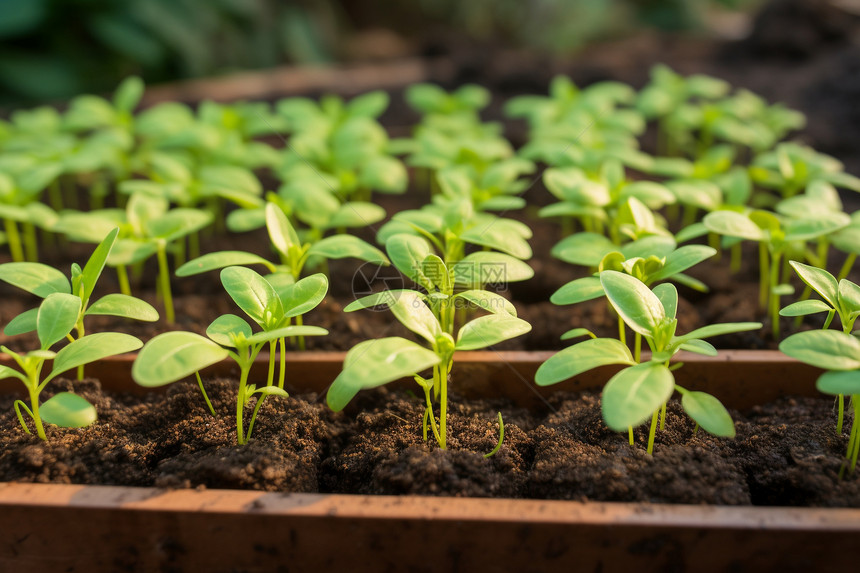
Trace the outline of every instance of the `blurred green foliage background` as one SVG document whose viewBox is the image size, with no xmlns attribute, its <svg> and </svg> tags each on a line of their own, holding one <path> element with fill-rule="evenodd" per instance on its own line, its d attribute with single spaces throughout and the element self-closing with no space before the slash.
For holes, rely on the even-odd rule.
<svg viewBox="0 0 860 573">
<path fill-rule="evenodd" d="M 707 11 L 717 5 L 731 8 L 756 2 L 752 0 L 413 0 L 91 0 L 0 0 L 0 104 L 25 104 L 66 98 L 78 93 L 108 91 L 128 74 L 140 75 L 149 83 L 292 63 L 313 63 L 339 61 L 355 57 L 351 40 L 360 30 L 385 28 L 408 41 L 420 55 L 422 40 L 442 29 L 451 36 L 510 46 L 558 52 L 572 51 L 589 42 L 645 26 L 674 31 L 701 28 Z"/>
</svg>

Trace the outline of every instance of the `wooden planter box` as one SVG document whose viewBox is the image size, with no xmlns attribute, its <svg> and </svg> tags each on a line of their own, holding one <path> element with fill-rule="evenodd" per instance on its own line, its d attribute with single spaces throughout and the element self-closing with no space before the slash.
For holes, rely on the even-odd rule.
<svg viewBox="0 0 860 573">
<path fill-rule="evenodd" d="M 850 550 L 860 535 L 860 509 L 824 509 L 698 506 L 529 500 L 291 494 L 222 490 L 161 490 L 153 488 L 0 483 L 0 571 L 365 571 L 381 570 L 438 571 L 700 570 L 705 571 L 820 570 L 855 562 Z M 684 367 L 676 373 L 686 388 L 711 391 L 731 407 L 744 408 L 785 395 L 815 395 L 816 370 L 774 351 L 726 351 L 717 358 L 683 355 Z M 612 371 L 608 367 L 548 389 L 533 385 L 534 372 L 551 352 L 488 352 L 461 352 L 456 359 L 454 386 L 465 396 L 506 395 L 519 404 L 534 406 L 554 390 L 600 388 Z M 293 391 L 323 391 L 341 368 L 344 353 L 309 352 L 289 357 L 288 383 Z M 91 365 L 87 373 L 101 378 L 106 389 L 144 391 L 130 382 L 131 356 Z M 230 374 L 231 366 L 227 362 L 210 368 L 208 375 Z M 256 376 L 262 376 L 266 357 L 261 355 Z"/>
</svg>

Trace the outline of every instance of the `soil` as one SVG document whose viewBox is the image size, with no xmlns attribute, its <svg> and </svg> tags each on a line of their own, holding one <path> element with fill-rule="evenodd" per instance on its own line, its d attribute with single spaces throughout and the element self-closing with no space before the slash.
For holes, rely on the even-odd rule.
<svg viewBox="0 0 860 573">
<path fill-rule="evenodd" d="M 739 505 L 860 506 L 860 474 L 840 480 L 838 474 L 848 435 L 836 436 L 830 399 L 787 398 L 743 412 L 732 412 L 738 432 L 735 440 L 720 439 L 698 431 L 675 402 L 669 404 L 665 430 L 658 432 L 653 457 L 644 453 L 645 427 L 637 429 L 634 446 L 602 424 L 598 395 L 557 393 L 542 412 L 531 412 L 499 400 L 461 402 L 455 395 L 450 403 L 448 451 L 440 450 L 432 438 L 425 444 L 421 434 L 422 402 L 408 392 L 381 389 L 361 393 L 344 413 L 333 413 L 314 394 L 267 400 L 261 409 L 249 445 L 235 445 L 235 381 L 216 380 L 205 383 L 218 415 L 211 416 L 194 383 L 176 383 L 164 394 L 149 394 L 142 398 L 102 392 L 97 380 L 57 381 L 44 393 L 71 389 L 95 403 L 101 418 L 91 427 L 78 430 L 47 426 L 47 443 L 23 432 L 12 409 L 13 396 L 0 396 L 0 481 L 178 487 L 242 488 L 272 491 L 465 496 Z M 505 420 L 505 440 L 496 456 L 483 458 L 498 442 L 497 411 Z"/>
</svg>

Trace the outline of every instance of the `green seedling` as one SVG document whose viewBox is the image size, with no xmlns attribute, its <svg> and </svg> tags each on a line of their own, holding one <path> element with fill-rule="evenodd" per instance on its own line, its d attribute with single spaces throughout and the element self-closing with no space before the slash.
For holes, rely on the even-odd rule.
<svg viewBox="0 0 860 573">
<path fill-rule="evenodd" d="M 825 270 L 794 261 L 789 261 L 792 267 L 808 288 L 816 292 L 822 300 L 811 299 L 795 302 L 780 310 L 780 316 L 800 317 L 823 312 L 828 312 L 822 329 L 827 330 L 832 322 L 835 315 L 839 318 L 841 329 L 846 334 L 851 334 L 854 329 L 854 324 L 860 313 L 860 286 L 846 279 L 838 280 Z M 841 435 L 844 417 L 844 397 L 841 393 L 837 398 L 838 404 L 837 433 Z"/>
<path fill-rule="evenodd" d="M 708 394 L 683 388 L 675 382 L 673 371 L 681 364 L 670 365 L 671 360 L 679 349 L 715 357 L 718 351 L 705 338 L 731 333 L 759 329 L 761 323 L 730 323 L 706 326 L 680 336 L 676 336 L 678 295 L 674 285 L 662 283 L 652 290 L 635 277 L 615 271 L 604 271 L 600 276 L 601 285 L 612 306 L 629 327 L 646 341 L 651 350 L 650 360 L 640 363 L 619 340 L 595 338 L 579 343 L 552 356 L 536 372 L 536 383 L 541 386 L 554 384 L 600 366 L 618 364 L 626 367 L 611 378 L 604 388 L 601 401 L 604 420 L 608 427 L 616 431 L 628 431 L 630 443 L 633 444 L 633 429 L 651 417 L 647 453 L 652 454 L 659 413 L 663 415 L 659 426 L 664 427 L 666 403 L 676 389 L 682 396 L 682 408 L 698 425 L 715 436 L 734 437 L 734 425 L 729 414 L 718 399 Z"/>
<path fill-rule="evenodd" d="M 579 221 L 584 231 L 605 234 L 614 244 L 620 244 L 626 235 L 631 239 L 631 224 L 635 234 L 668 234 L 663 223 L 651 211 L 676 202 L 676 196 L 664 185 L 650 181 L 630 181 L 626 177 L 622 163 L 614 161 L 605 161 L 598 175 L 589 175 L 578 167 L 546 169 L 543 177 L 545 185 L 559 202 L 540 209 L 540 217 L 562 217 L 564 222 L 574 218 Z M 570 235 L 571 230 L 569 224 L 564 234 Z"/>
<path fill-rule="evenodd" d="M 759 263 L 760 307 L 766 308 L 771 320 L 772 332 L 775 339 L 779 339 L 779 300 L 781 296 L 792 294 L 795 289 L 782 278 L 787 274 L 783 271 L 784 255 L 796 253 L 804 254 L 806 242 L 835 232 L 849 224 L 850 218 L 843 213 L 814 214 L 802 219 L 786 219 L 769 212 L 755 209 L 748 214 L 730 211 L 716 211 L 705 216 L 703 223 L 709 231 L 718 234 L 757 242 L 759 246 Z"/>
<path fill-rule="evenodd" d="M 453 294 L 452 275 L 438 257 L 430 255 L 423 260 L 422 267 L 432 274 L 440 276 L 429 295 L 413 290 L 391 290 L 368 296 L 345 307 L 346 312 L 378 306 L 387 307 L 403 325 L 422 338 L 430 348 L 400 337 L 391 337 L 359 343 L 348 352 L 343 369 L 328 390 L 327 401 L 332 410 L 341 411 L 360 390 L 377 387 L 404 377 L 413 377 L 423 390 L 426 406 L 423 421 L 423 437 L 428 440 L 428 425 L 442 450 L 447 448 L 448 382 L 453 367 L 455 350 L 475 350 L 485 348 L 528 332 L 532 328 L 527 322 L 516 317 L 515 308 L 505 299 L 489 291 L 473 290 Z M 473 303 L 492 313 L 467 322 L 454 334 L 453 311 L 458 303 Z M 434 403 L 438 399 L 439 419 L 437 426 Z M 425 379 L 421 372 L 433 368 L 431 377 Z M 499 451 L 497 446 L 488 456 Z"/>
<path fill-rule="evenodd" d="M 49 232 L 57 217 L 55 211 L 39 201 L 39 195 L 59 177 L 62 167 L 54 163 L 40 163 L 27 156 L 8 156 L 0 160 L 0 217 L 3 221 L 6 238 L 13 261 L 38 260 L 38 244 L 36 230 L 40 228 Z"/>
<path fill-rule="evenodd" d="M 465 199 L 471 201 L 475 211 L 506 211 L 520 209 L 526 206 L 526 200 L 519 195 L 527 189 L 529 181 L 519 178 L 523 175 L 532 173 L 536 167 L 532 162 L 518 157 L 514 157 L 493 162 L 486 166 L 479 162 L 441 169 L 436 174 L 439 191 L 444 200 L 455 201 Z"/>
<path fill-rule="evenodd" d="M 59 392 L 40 405 L 38 396 L 50 382 L 62 373 L 107 357 L 136 350 L 142 346 L 141 341 L 132 336 L 119 333 L 98 333 L 84 336 L 75 340 L 56 352 L 50 348 L 67 337 L 75 326 L 81 313 L 81 299 L 75 295 L 59 292 L 55 292 L 46 296 L 39 308 L 36 317 L 36 329 L 40 343 L 40 349 L 21 354 L 14 351 L 5 346 L 0 346 L 0 350 L 10 355 L 20 370 L 0 365 L 0 378 L 16 378 L 24 384 L 29 394 L 29 407 L 23 400 L 16 400 L 14 407 L 19 421 L 25 432 L 30 433 L 23 412 L 27 413 L 33 421 L 38 437 L 47 441 L 43 422 L 69 428 L 85 427 L 96 421 L 96 410 L 87 400 L 71 392 Z M 51 371 L 43 379 L 42 371 L 47 361 L 52 361 Z"/>
<path fill-rule="evenodd" d="M 118 229 L 114 229 L 102 240 L 82 269 L 76 262 L 72 266 L 70 279 L 57 269 L 40 263 L 24 262 L 13 262 L 0 265 L 0 280 L 22 289 L 43 299 L 54 293 L 61 293 L 74 295 L 80 299 L 80 310 L 75 322 L 73 330 L 67 337 L 70 341 L 83 338 L 86 334 L 84 322 L 84 317 L 96 315 L 108 315 L 150 322 L 158 320 L 158 312 L 149 304 L 139 299 L 118 293 L 108 294 L 90 304 L 90 300 L 110 252 L 117 239 Z M 37 331 L 38 323 L 39 307 L 21 313 L 7 324 L 4 330 L 5 335 L 17 335 Z M 78 369 L 78 379 L 83 379 L 83 364 Z"/>
<path fill-rule="evenodd" d="M 236 407 L 237 443 L 242 446 L 250 439 L 256 417 L 263 402 L 269 396 L 289 396 L 284 388 L 285 376 L 285 350 L 283 342 L 287 337 L 326 335 L 327 331 L 319 327 L 290 325 L 291 318 L 315 307 L 325 295 L 328 283 L 322 275 L 309 277 L 279 291 L 263 277 L 249 269 L 241 267 L 228 267 L 221 271 L 221 282 L 232 299 L 263 331 L 254 333 L 247 321 L 233 314 L 224 315 L 212 321 L 206 332 L 208 338 L 189 332 L 167 332 L 154 337 L 142 349 L 133 365 L 132 376 L 143 387 L 159 387 L 178 381 L 194 373 L 206 403 L 214 416 L 215 412 L 203 386 L 199 371 L 230 356 L 240 368 L 239 388 Z M 260 352 L 268 343 L 271 350 L 267 384 L 258 388 L 252 384 L 248 384 L 251 367 Z M 281 345 L 280 374 L 278 384 L 274 385 L 274 347 L 279 341 Z M 255 394 L 259 394 L 246 431 L 243 421 L 244 410 Z"/>
<path fill-rule="evenodd" d="M 756 185 L 777 191 L 782 198 L 792 197 L 810 186 L 813 182 L 820 181 L 829 183 L 837 187 L 860 192 L 860 179 L 844 172 L 842 163 L 833 157 L 817 152 L 808 147 L 793 143 L 782 143 L 774 150 L 757 156 L 749 169 L 751 178 Z"/>
<path fill-rule="evenodd" d="M 69 213 L 64 215 L 56 227 L 74 240 L 85 242 L 99 242 L 112 228 L 119 227 L 119 235 L 107 259 L 107 265 L 117 268 L 121 293 L 131 297 L 131 289 L 127 271 L 130 266 L 140 269 L 145 261 L 155 253 L 158 264 L 158 288 L 165 307 L 165 318 L 169 324 L 174 324 L 175 318 L 170 282 L 170 272 L 167 253 L 180 241 L 210 224 L 212 220 L 211 213 L 195 209 L 183 208 L 170 208 L 165 198 L 144 193 L 135 193 L 129 200 L 125 210 L 113 209 L 98 210 L 87 213 Z"/>
<path fill-rule="evenodd" d="M 853 334 L 832 330 L 814 330 L 793 334 L 780 343 L 779 348 L 784 354 L 826 371 L 817 379 L 816 386 L 820 392 L 841 398 L 846 395 L 850 396 L 850 403 L 853 410 L 853 419 L 849 437 L 845 461 L 839 473 L 840 479 L 847 469 L 849 474 L 855 471 L 860 453 L 860 342 Z"/>
</svg>

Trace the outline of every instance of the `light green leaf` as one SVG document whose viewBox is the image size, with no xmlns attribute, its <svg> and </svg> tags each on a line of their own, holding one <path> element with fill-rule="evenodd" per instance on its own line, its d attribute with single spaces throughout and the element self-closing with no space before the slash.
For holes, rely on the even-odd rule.
<svg viewBox="0 0 860 573">
<path fill-rule="evenodd" d="M 767 236 L 766 232 L 762 229 L 746 215 L 732 211 L 722 210 L 709 213 L 704 217 L 703 222 L 705 226 L 709 231 L 722 235 L 741 238 L 758 242 L 766 240 Z"/>
<path fill-rule="evenodd" d="M 860 311 L 860 287 L 854 283 L 846 279 L 842 279 L 839 283 L 838 288 L 838 301 L 842 308 L 850 313 Z"/>
<path fill-rule="evenodd" d="M 244 266 L 256 264 L 260 264 L 264 266 L 271 272 L 275 272 L 276 268 L 271 262 L 257 255 L 251 253 L 239 251 L 221 251 L 206 254 L 191 260 L 180 266 L 176 271 L 176 276 L 183 277 L 194 275 L 231 266 Z"/>
<path fill-rule="evenodd" d="M 274 396 L 282 397 L 286 398 L 290 396 L 287 391 L 277 386 L 268 385 L 260 388 L 256 388 L 252 393 L 257 393 L 261 394 L 261 397 Z"/>
<path fill-rule="evenodd" d="M 112 356 L 140 349 L 143 344 L 140 340 L 133 336 L 121 333 L 95 333 L 76 340 L 63 348 L 56 354 L 48 380 L 71 369 Z"/>
<path fill-rule="evenodd" d="M 390 237 L 385 243 L 385 247 L 392 264 L 403 274 L 418 284 L 428 287 L 427 282 L 421 270 L 423 261 L 428 255 L 433 254 L 433 250 L 427 240 L 418 236 L 406 234 L 397 234 Z"/>
<path fill-rule="evenodd" d="M 116 293 L 106 295 L 89 306 L 84 315 L 108 315 L 121 317 L 148 322 L 153 322 L 159 320 L 159 315 L 156 309 L 146 302 L 135 297 Z"/>
<path fill-rule="evenodd" d="M 40 263 L 26 262 L 11 262 L 0 265 L 0 280 L 43 298 L 53 293 L 71 293 L 71 285 L 65 275 L 57 269 Z"/>
<path fill-rule="evenodd" d="M 731 438 L 735 437 L 735 430 L 734 423 L 729 413 L 718 399 L 707 393 L 695 391 L 682 391 L 682 408 L 701 428 L 710 433 L 717 436 Z"/>
<path fill-rule="evenodd" d="M 676 287 L 668 282 L 654 287 L 652 291 L 660 301 L 664 309 L 666 316 L 671 318 L 675 318 L 677 313 L 678 295 Z"/>
<path fill-rule="evenodd" d="M 251 269 L 233 266 L 221 270 L 221 282 L 227 292 L 234 301 L 248 316 L 262 327 L 266 328 L 283 318 L 283 306 L 277 292 L 263 277 Z"/>
<path fill-rule="evenodd" d="M 585 336 L 589 336 L 593 339 L 597 338 L 595 334 L 586 328 L 574 328 L 562 334 L 560 338 L 562 340 L 568 340 Z"/>
<path fill-rule="evenodd" d="M 831 307 L 824 302 L 819 300 L 803 300 L 791 304 L 779 310 L 779 316 L 791 317 L 804 316 L 821 312 L 827 312 L 831 310 Z"/>
<path fill-rule="evenodd" d="M 860 394 L 860 370 L 847 370 L 845 371 L 830 371 L 826 372 L 819 377 L 816 383 L 816 387 L 820 392 L 831 395 L 855 395 Z"/>
<path fill-rule="evenodd" d="M 29 384 L 27 377 L 22 373 L 10 367 L 4 365 L 0 365 L 0 380 L 11 378 L 15 378 L 22 381 L 26 384 Z"/>
<path fill-rule="evenodd" d="M 107 258 L 117 238 L 119 232 L 119 228 L 114 228 L 98 245 L 86 263 L 82 271 L 81 280 L 84 290 L 82 297 L 83 301 L 89 299 L 102 272 L 107 260 Z"/>
<path fill-rule="evenodd" d="M 607 338 L 603 339 L 599 338 L 584 341 L 560 351 L 549 358 L 538 368 L 535 378 L 536 383 L 540 386 L 547 386 L 576 376 L 591 369 L 606 365 L 619 364 L 633 365 L 635 362 L 628 348 L 617 340 Z"/>
<path fill-rule="evenodd" d="M 390 262 L 383 252 L 364 241 L 352 235 L 341 234 L 325 238 L 317 242 L 307 251 L 310 256 L 321 256 L 330 259 L 338 259 L 350 257 L 387 266 Z"/>
<path fill-rule="evenodd" d="M 70 392 L 60 392 L 41 404 L 39 413 L 44 422 L 66 428 L 81 428 L 93 424 L 97 418 L 96 408 L 82 397 Z"/>
<path fill-rule="evenodd" d="M 294 317 L 304 314 L 317 307 L 327 294 L 329 285 L 327 277 L 323 273 L 318 273 L 299 280 L 295 283 L 282 286 L 276 289 L 281 300 L 284 317 Z"/>
<path fill-rule="evenodd" d="M 831 307 L 836 308 L 838 305 L 838 294 L 839 286 L 835 278 L 827 271 L 793 260 L 788 262 L 796 272 L 803 282 L 809 286 L 819 294 Z"/>
<path fill-rule="evenodd" d="M 489 312 L 496 314 L 506 314 L 515 317 L 517 316 L 517 311 L 513 304 L 499 294 L 484 290 L 468 290 L 457 294 L 454 297 L 473 303 L 483 310 Z"/>
<path fill-rule="evenodd" d="M 290 337 L 307 336 L 323 336 L 328 334 L 327 330 L 320 327 L 301 325 L 303 326 L 293 325 L 256 333 L 247 339 L 251 344 L 257 344 Z"/>
<path fill-rule="evenodd" d="M 401 378 L 413 375 L 438 364 L 442 360 L 435 353 L 414 342 L 398 337 L 389 337 L 380 339 L 364 341 L 355 346 L 347 353 L 343 369 L 327 392 L 327 403 L 332 410 L 340 412 L 361 389 L 377 387 Z"/>
<path fill-rule="evenodd" d="M 12 319 L 6 326 L 3 331 L 4 334 L 8 336 L 13 336 L 36 331 L 37 327 L 37 322 L 38 308 L 33 308 L 21 313 Z"/>
<path fill-rule="evenodd" d="M 365 296 L 350 303 L 344 308 L 344 312 L 352 312 L 357 310 L 379 306 L 389 307 L 395 303 L 402 294 L 409 289 L 390 289 L 380 292 Z M 418 296 L 422 296 L 420 292 L 408 290 Z"/>
<path fill-rule="evenodd" d="M 511 316 L 498 314 L 475 318 L 461 327 L 458 333 L 456 346 L 456 350 L 474 350 L 488 347 L 531 331 L 531 325 L 524 320 Z"/>
<path fill-rule="evenodd" d="M 638 426 L 647 419 L 671 397 L 674 387 L 674 378 L 668 368 L 657 362 L 648 362 L 626 368 L 611 378 L 604 388 L 601 398 L 603 417 L 608 427 L 615 431 L 626 431 L 628 427 Z"/>
<path fill-rule="evenodd" d="M 47 296 L 39 307 L 36 320 L 38 336 L 43 349 L 48 349 L 54 344 L 63 339 L 69 334 L 76 324 L 81 308 L 81 299 L 71 294 L 59 293 L 54 293 Z"/>
<path fill-rule="evenodd" d="M 251 337 L 253 333 L 251 326 L 242 318 L 233 314 L 225 314 L 218 317 L 210 323 L 206 330 L 206 335 L 212 340 L 220 345 L 234 348 L 237 347 L 236 341 L 247 340 Z"/>
<path fill-rule="evenodd" d="M 714 346 L 706 341 L 699 339 L 692 339 L 686 341 L 680 345 L 679 349 L 691 352 L 708 356 L 717 356 L 718 353 Z"/>
<path fill-rule="evenodd" d="M 527 263 L 512 256 L 501 253 L 478 251 L 470 254 L 452 266 L 455 284 L 471 288 L 482 288 L 489 284 L 496 284 L 503 285 L 507 283 L 528 280 L 534 276 L 534 271 Z"/>
<path fill-rule="evenodd" d="M 742 323 L 726 323 L 710 325 L 697 329 L 677 338 L 685 341 L 695 339 L 701 339 L 733 333 L 756 330 L 762 329 L 762 324 L 758 322 L 744 322 Z"/>
<path fill-rule="evenodd" d="M 617 250 L 618 247 L 603 235 L 583 232 L 572 235 L 557 243 L 551 250 L 553 256 L 568 263 L 591 267 L 596 267 L 607 253 Z"/>
<path fill-rule="evenodd" d="M 598 298 L 604 296 L 604 290 L 599 277 L 584 277 L 567 283 L 561 287 L 551 295 L 550 300 L 553 304 L 560 305 L 564 305 L 573 304 Z"/>
<path fill-rule="evenodd" d="M 270 239 L 275 249 L 285 256 L 287 256 L 291 246 L 301 247 L 301 243 L 294 228 L 287 219 L 286 215 L 278 206 L 273 203 L 268 203 L 265 208 L 266 225 Z"/>
<path fill-rule="evenodd" d="M 811 365 L 828 370 L 855 370 L 860 368 L 860 342 L 853 336 L 836 330 L 815 330 L 797 333 L 790 336 L 781 342 L 779 346 L 779 350 L 791 357 Z"/>
<path fill-rule="evenodd" d="M 194 333 L 175 331 L 159 334 L 144 345 L 132 367 L 132 376 L 139 385 L 147 387 L 158 387 L 177 381 L 206 367 L 227 358 L 228 351 L 212 341 Z"/>
<path fill-rule="evenodd" d="M 352 201 L 343 204 L 332 216 L 326 227 L 332 229 L 355 227 L 366 227 L 374 224 L 384 219 L 386 215 L 385 209 L 380 206 L 373 203 L 365 202 Z"/>
<path fill-rule="evenodd" d="M 651 280 L 656 281 L 668 279 L 709 258 L 716 254 L 716 250 L 711 247 L 701 245 L 685 245 L 670 253 L 666 257 L 666 261 L 663 267 L 656 273 L 652 275 Z"/>
<path fill-rule="evenodd" d="M 601 283 L 609 301 L 628 326 L 635 331 L 647 337 L 653 337 L 666 317 L 666 313 L 660 301 L 654 293 L 639 280 L 631 276 L 615 271 L 603 271 L 600 276 Z"/>
<path fill-rule="evenodd" d="M 442 332 L 441 325 L 436 317 L 424 301 L 424 296 L 414 291 L 408 290 L 403 290 L 393 303 L 389 307 L 395 316 L 403 325 L 434 345 L 437 338 Z"/>
</svg>

